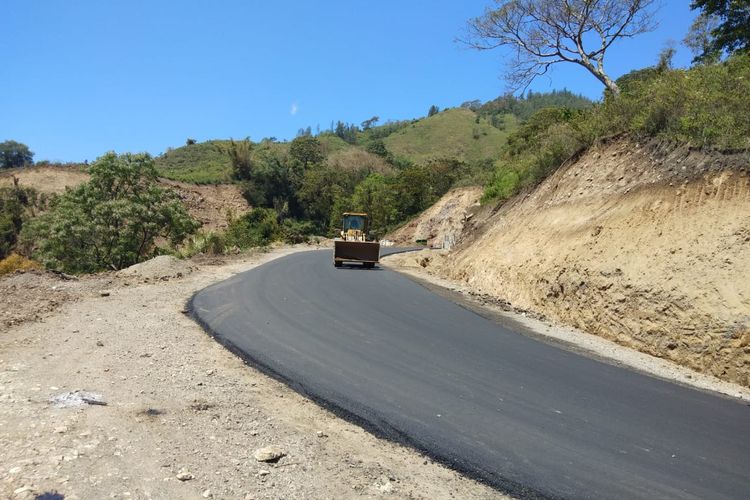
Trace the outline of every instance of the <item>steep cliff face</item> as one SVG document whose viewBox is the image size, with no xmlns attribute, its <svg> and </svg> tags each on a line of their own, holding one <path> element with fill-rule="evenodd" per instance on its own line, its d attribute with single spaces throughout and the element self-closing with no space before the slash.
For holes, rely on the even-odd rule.
<svg viewBox="0 0 750 500">
<path fill-rule="evenodd" d="M 562 168 L 532 192 L 510 201 L 495 213 L 477 214 L 467 226 L 455 251 L 429 260 L 428 271 L 468 284 L 473 290 L 503 299 L 520 308 L 536 311 L 550 318 L 634 348 L 746 386 L 750 385 L 750 163 L 747 154 L 709 153 L 655 141 L 640 143 L 622 137 L 590 149 L 572 164 Z"/>
</svg>

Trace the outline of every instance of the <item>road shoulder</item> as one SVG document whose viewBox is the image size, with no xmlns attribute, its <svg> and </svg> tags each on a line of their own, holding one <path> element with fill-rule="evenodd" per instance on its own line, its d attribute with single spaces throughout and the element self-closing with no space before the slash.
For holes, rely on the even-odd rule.
<svg viewBox="0 0 750 500">
<path fill-rule="evenodd" d="M 279 257 L 316 247 L 281 248 L 217 263 L 188 262 L 180 271 L 159 275 L 130 274 L 108 275 L 55 284 L 41 281 L 40 294 L 52 293 L 51 286 L 69 286 L 71 298 L 48 313 L 7 327 L 0 336 L 0 446 L 5 450 L 0 465 L 0 498 L 31 498 L 53 492 L 73 498 L 271 498 L 505 498 L 500 493 L 441 465 L 410 448 L 378 438 L 321 407 L 281 383 L 248 366 L 213 340 L 186 315 L 185 304 L 196 291 Z M 284 455 L 275 462 L 258 461 L 256 451 L 277 446 Z M 58 396 L 58 403 L 80 400 L 67 407 L 58 407 L 49 400 Z"/>
</svg>

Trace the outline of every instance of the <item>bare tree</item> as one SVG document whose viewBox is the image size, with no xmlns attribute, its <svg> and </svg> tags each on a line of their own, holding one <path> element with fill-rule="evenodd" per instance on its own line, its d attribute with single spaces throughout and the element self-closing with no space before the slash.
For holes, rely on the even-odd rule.
<svg viewBox="0 0 750 500">
<path fill-rule="evenodd" d="M 515 59 L 509 62 L 506 78 L 516 89 L 526 87 L 538 76 L 545 74 L 552 65 L 563 62 L 574 63 L 584 67 L 614 94 L 619 95 L 619 86 L 605 73 L 604 60 L 607 50 L 618 39 L 629 38 L 654 29 L 656 25 L 653 16 L 654 0 L 495 0 L 494 7 L 487 7 L 483 16 L 472 19 L 468 22 L 468 35 L 461 41 L 474 48 L 484 50 L 507 46 L 514 51 Z"/>
</svg>

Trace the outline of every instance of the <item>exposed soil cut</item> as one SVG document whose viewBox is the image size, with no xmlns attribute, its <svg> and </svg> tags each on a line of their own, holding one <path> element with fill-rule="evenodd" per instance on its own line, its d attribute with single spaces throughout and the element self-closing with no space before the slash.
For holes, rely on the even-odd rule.
<svg viewBox="0 0 750 500">
<path fill-rule="evenodd" d="M 421 259 L 418 267 L 509 304 L 702 372 L 746 386 L 750 385 L 750 162 L 748 155 L 711 153 L 655 141 L 640 144 L 625 137 L 591 148 L 579 160 L 559 170 L 535 190 L 512 200 L 495 212 L 484 206 L 468 223 L 455 250 L 445 255 L 397 256 L 389 259 Z"/>
<path fill-rule="evenodd" d="M 436 203 L 410 222 L 390 234 L 385 238 L 405 246 L 410 246 L 423 239 L 429 247 L 444 248 L 451 248 L 460 237 L 470 214 L 470 210 L 478 206 L 483 191 L 481 187 L 464 187 L 455 189 L 447 193 Z"/>
</svg>

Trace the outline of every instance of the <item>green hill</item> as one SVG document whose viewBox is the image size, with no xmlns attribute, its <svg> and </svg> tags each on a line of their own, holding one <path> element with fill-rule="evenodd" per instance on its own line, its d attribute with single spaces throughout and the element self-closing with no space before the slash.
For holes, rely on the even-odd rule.
<svg viewBox="0 0 750 500">
<path fill-rule="evenodd" d="M 206 142 L 183 146 L 166 152 L 155 159 L 156 166 L 161 176 L 175 180 L 200 184 L 217 183 L 227 183 L 231 181 L 231 165 L 229 157 L 225 152 L 225 148 L 229 141 L 225 140 L 212 140 Z"/>
<path fill-rule="evenodd" d="M 406 158 L 414 162 L 420 162 L 431 158 L 442 157 L 456 158 L 468 162 L 474 162 L 497 158 L 509 134 L 517 128 L 517 120 L 512 114 L 505 115 L 504 130 L 494 127 L 485 119 L 480 117 L 470 109 L 457 108 L 447 110 L 411 124 L 385 138 L 384 142 L 389 152 L 395 156 Z"/>
</svg>

